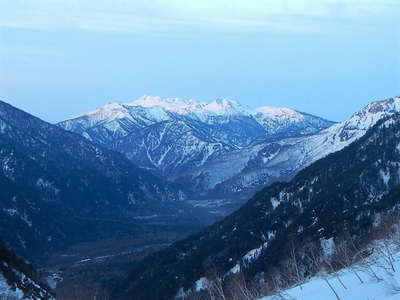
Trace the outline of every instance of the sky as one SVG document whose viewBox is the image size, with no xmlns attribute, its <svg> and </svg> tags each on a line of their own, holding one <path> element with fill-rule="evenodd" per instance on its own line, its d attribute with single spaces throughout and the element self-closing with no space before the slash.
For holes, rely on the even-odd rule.
<svg viewBox="0 0 400 300">
<path fill-rule="evenodd" d="M 262 106 L 289 107 L 337 121 L 343 120 L 370 102 L 400 95 L 400 0 L 152 0 L 63 0 L 0 0 L 0 99 L 25 110 L 50 122 L 57 122 L 96 108 L 112 101 L 129 102 L 143 95 L 190 98 L 208 101 L 218 98 L 228 98 L 252 107 Z"/>
</svg>

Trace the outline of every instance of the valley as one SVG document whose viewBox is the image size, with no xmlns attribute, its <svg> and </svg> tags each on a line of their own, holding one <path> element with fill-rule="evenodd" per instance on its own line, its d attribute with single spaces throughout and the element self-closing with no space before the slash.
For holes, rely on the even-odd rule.
<svg viewBox="0 0 400 300">
<path fill-rule="evenodd" d="M 98 0 L 8 0 L 0 2 L 0 300 L 394 300 L 400 298 L 400 0 L 252 0 Z"/>
<path fill-rule="evenodd" d="M 279 142 L 285 143 L 286 138 L 302 137 L 319 132 L 334 123 L 315 116 L 284 108 L 261 107 L 256 109 L 251 109 L 232 100 L 220 99 L 208 103 L 192 99 L 166 98 L 151 96 L 144 96 L 130 103 L 119 103 L 115 102 L 72 119 L 61 122 L 58 126 L 81 135 L 89 140 L 121 153 L 140 167 L 147 169 L 157 176 L 165 177 L 168 173 L 168 181 L 176 184 L 185 191 L 196 205 L 210 208 L 211 212 L 224 216 L 241 206 L 248 198 L 267 183 L 289 178 L 299 169 L 284 170 L 279 163 L 269 163 L 281 149 Z M 219 203 L 216 211 L 214 203 Z"/>
<path fill-rule="evenodd" d="M 228 100 L 206 104 L 193 100 L 150 98 L 144 97 L 130 105 L 114 104 L 78 118 L 54 125 L 42 121 L 3 102 L 0 106 L 3 199 L 2 206 L 2 234 L 8 244 L 22 255 L 33 261 L 60 299 L 167 299 L 193 297 L 198 281 L 212 280 L 209 274 L 215 272 L 229 278 L 240 272 L 249 282 L 261 277 L 265 268 L 281 269 L 290 250 L 286 242 L 289 237 L 296 244 L 312 240 L 316 242 L 340 237 L 342 224 L 362 241 L 362 236 L 368 234 L 370 221 L 382 214 L 397 211 L 397 172 L 398 114 L 400 110 L 400 97 L 371 103 L 344 122 L 334 123 L 285 109 L 263 109 L 263 122 L 277 125 L 270 136 L 265 128 L 250 139 L 239 141 L 228 133 L 238 134 L 239 127 L 245 131 L 239 134 L 251 136 L 245 124 L 255 116 L 246 108 Z M 156 118 L 154 112 L 164 117 L 143 125 L 143 118 Z M 176 146 L 178 158 L 172 156 L 167 144 Z M 312 118 L 311 125 L 298 125 L 306 118 Z M 212 135 L 206 134 L 208 125 L 216 130 Z M 142 120 L 134 126 L 132 120 L 138 120 L 137 110 Z M 132 148 L 142 149 L 132 157 Z M 124 148 L 115 147 L 123 140 Z M 158 154 L 160 164 L 153 164 Z M 136 138 L 146 133 L 144 140 Z M 290 280 L 281 286 L 290 286 Z"/>
</svg>

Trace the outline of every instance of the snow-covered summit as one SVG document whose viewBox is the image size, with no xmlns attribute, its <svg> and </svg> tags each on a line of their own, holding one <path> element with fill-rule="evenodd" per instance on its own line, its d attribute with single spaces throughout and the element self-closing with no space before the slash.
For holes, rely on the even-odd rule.
<svg viewBox="0 0 400 300">
<path fill-rule="evenodd" d="M 366 130 L 373 126 L 380 119 L 385 116 L 391 115 L 395 113 L 400 112 L 400 97 L 396 97 L 385 100 L 370 103 L 360 111 L 356 113 L 348 120 L 344 122 L 337 124 L 344 128 L 357 128 L 361 130 Z"/>
<path fill-rule="evenodd" d="M 129 116 L 129 109 L 122 104 L 117 102 L 111 102 L 99 108 L 80 115 L 75 118 L 86 117 L 91 117 L 98 121 L 107 120 L 111 121 L 111 120 L 124 118 Z"/>
<path fill-rule="evenodd" d="M 166 109 L 171 109 L 181 107 L 195 107 L 203 103 L 199 101 L 194 99 L 172 98 L 162 98 L 158 96 L 151 96 L 145 95 L 130 103 L 127 104 L 131 106 L 152 107 L 157 106 L 162 107 Z"/>
<path fill-rule="evenodd" d="M 200 115 L 206 113 L 214 115 L 239 115 L 277 118 L 295 121 L 299 121 L 304 119 L 304 117 L 301 113 L 289 108 L 279 108 L 264 106 L 252 109 L 233 100 L 227 99 L 216 99 L 208 103 L 194 99 L 170 98 L 162 98 L 158 96 L 144 96 L 128 104 L 132 106 L 151 107 L 161 107 L 167 110 L 181 114 L 187 114 L 191 113 Z"/>
<path fill-rule="evenodd" d="M 162 98 L 158 96 L 144 96 L 140 98 L 128 104 L 128 105 L 133 106 L 137 106 L 149 108 L 150 107 L 160 107 L 168 111 L 184 115 L 192 114 L 200 116 L 205 114 L 220 115 L 245 114 L 246 115 L 250 113 L 250 109 L 241 105 L 235 101 L 227 99 L 216 99 L 209 103 L 193 99 L 171 98 Z"/>
<path fill-rule="evenodd" d="M 206 102 L 194 99 L 172 98 L 162 98 L 158 96 L 144 96 L 128 103 L 122 103 L 114 102 L 107 104 L 100 108 L 81 115 L 70 120 L 75 120 L 79 118 L 91 118 L 93 122 L 98 122 L 111 121 L 126 118 L 131 118 L 132 115 L 138 113 L 138 108 L 147 109 L 147 115 L 152 115 L 155 119 L 160 120 L 159 115 L 163 115 L 162 120 L 167 119 L 166 114 L 171 113 L 186 116 L 206 122 L 210 121 L 211 117 L 229 117 L 236 116 L 251 117 L 263 124 L 278 120 L 293 122 L 300 122 L 304 120 L 304 114 L 288 108 L 277 108 L 266 106 L 259 107 L 254 109 L 229 99 L 217 99 L 210 102 Z"/>
<path fill-rule="evenodd" d="M 216 114 L 236 114 L 251 115 L 251 109 L 247 107 L 242 105 L 235 101 L 226 99 L 217 99 L 205 105 L 204 104 L 204 109 L 210 112 L 212 112 Z"/>
<path fill-rule="evenodd" d="M 337 123 L 323 130 L 316 134 L 296 140 L 295 142 L 289 141 L 293 149 L 289 148 L 288 151 L 296 152 L 296 148 L 301 150 L 297 156 L 295 165 L 300 169 L 319 159 L 324 157 L 331 153 L 341 150 L 363 136 L 367 131 L 377 123 L 380 119 L 400 112 L 400 97 L 396 97 L 380 101 L 372 102 L 343 122 Z"/>
<path fill-rule="evenodd" d="M 400 112 L 400 97 L 397 97 L 371 103 L 358 112 L 354 114 L 347 120 L 336 124 L 320 132 L 320 135 L 325 139 L 325 146 L 330 145 L 328 144 L 341 148 L 351 143 L 365 134 L 367 130 L 376 124 L 381 118 Z M 331 147 L 330 153 L 337 149 Z"/>
<path fill-rule="evenodd" d="M 246 163 L 242 164 L 239 158 L 235 158 L 235 164 L 230 163 L 215 172 L 204 171 L 197 175 L 198 168 L 207 167 L 213 159 L 224 161 L 225 154 L 242 149 L 250 149 L 244 154 L 246 162 L 255 150 L 248 148 L 266 141 L 276 141 L 286 138 L 293 138 L 317 133 L 334 123 L 324 119 L 287 108 L 274 108 L 265 106 L 254 109 L 229 99 L 217 99 L 210 102 L 206 102 L 193 99 L 169 98 L 163 98 L 156 96 L 144 96 L 130 103 L 112 103 L 76 118 L 61 122 L 58 126 L 82 135 L 88 139 L 122 153 L 141 167 L 149 169 L 162 176 L 168 174 L 173 181 L 173 176 L 185 176 L 194 171 L 199 178 L 193 180 L 200 190 L 204 190 L 214 186 L 218 183 L 233 176 L 246 167 Z"/>
<path fill-rule="evenodd" d="M 288 108 L 276 108 L 265 106 L 253 109 L 228 99 L 220 99 L 207 103 L 200 100 L 146 96 L 128 104 L 111 104 L 102 108 L 94 114 L 60 123 L 62 127 L 80 134 L 91 140 L 123 153 L 138 165 L 153 170 L 156 174 L 175 176 L 181 176 L 202 191 L 217 189 L 220 194 L 249 189 L 249 193 L 276 180 L 286 180 L 311 163 L 331 153 L 342 149 L 362 136 L 381 118 L 400 111 L 400 97 L 371 103 L 345 121 L 336 124 L 317 117 Z"/>
<path fill-rule="evenodd" d="M 255 111 L 259 112 L 259 114 L 268 116 L 273 117 L 292 120 L 296 121 L 303 120 L 304 116 L 300 113 L 292 109 L 286 108 L 276 108 L 267 106 L 258 107 Z"/>
</svg>

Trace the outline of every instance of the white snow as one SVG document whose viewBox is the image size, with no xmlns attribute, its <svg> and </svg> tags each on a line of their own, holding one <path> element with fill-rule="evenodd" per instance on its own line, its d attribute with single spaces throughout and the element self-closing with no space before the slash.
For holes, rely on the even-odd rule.
<svg viewBox="0 0 400 300">
<path fill-rule="evenodd" d="M 283 139 L 273 142 L 264 142 L 251 146 L 233 143 L 228 139 L 219 137 L 215 140 L 205 140 L 197 135 L 193 128 L 182 120 L 200 121 L 206 124 L 224 124 L 236 116 L 251 117 L 269 132 L 300 121 L 306 116 L 299 112 L 286 108 L 274 108 L 266 106 L 254 109 L 250 108 L 228 99 L 219 99 L 209 103 L 193 99 L 165 98 L 154 96 L 144 96 L 130 103 L 111 103 L 80 118 L 64 122 L 64 128 L 74 128 L 86 137 L 90 137 L 87 131 L 92 128 L 104 128 L 105 132 L 101 131 L 105 140 L 114 140 L 129 134 L 129 129 L 122 125 L 126 123 L 133 127 L 142 128 L 167 120 L 162 130 L 144 140 L 137 146 L 143 150 L 143 160 L 147 162 L 139 166 L 163 171 L 184 166 L 193 161 L 185 175 L 208 191 L 220 184 L 236 192 L 263 186 L 279 180 L 286 180 L 317 160 L 342 149 L 364 135 L 368 129 L 383 117 L 400 111 L 400 97 L 372 103 L 346 121 L 334 125 L 316 134 L 300 137 Z M 168 139 L 177 127 L 181 137 L 172 141 Z M 263 151 L 272 145 L 278 145 L 276 152 Z M 141 155 L 140 149 L 129 158 Z"/>
<path fill-rule="evenodd" d="M 162 98 L 158 96 L 152 96 L 146 95 L 130 103 L 128 103 L 128 105 L 145 107 L 153 107 L 157 106 L 165 108 L 172 108 L 190 106 L 194 106 L 199 105 L 202 103 L 199 101 L 194 99 L 172 98 Z"/>
<path fill-rule="evenodd" d="M 287 119 L 297 121 L 303 120 L 304 116 L 298 112 L 292 109 L 286 108 L 276 108 L 267 106 L 263 106 L 256 109 L 256 110 L 264 115 L 272 117 Z"/>
<path fill-rule="evenodd" d="M 189 116 L 194 119 L 200 120 L 204 122 L 213 122 L 212 117 L 219 116 L 227 117 L 235 115 L 246 116 L 252 116 L 264 126 L 268 123 L 268 119 L 275 119 L 290 120 L 295 122 L 303 120 L 304 116 L 300 113 L 294 110 L 286 108 L 276 108 L 265 106 L 253 109 L 246 106 L 242 105 L 235 101 L 227 99 L 217 99 L 209 103 L 194 99 L 172 98 L 162 98 L 158 96 L 144 96 L 132 102 L 128 103 L 122 103 L 114 102 L 107 104 L 100 108 L 83 114 L 66 121 L 65 128 L 71 130 L 73 125 L 71 121 L 77 122 L 86 127 L 91 127 L 100 123 L 118 121 L 116 120 L 127 119 L 132 120 L 136 118 L 149 121 L 150 120 L 154 123 L 169 119 L 168 112 Z M 123 130 L 118 124 L 114 123 L 113 124 L 115 130 Z M 220 119 L 218 122 L 225 121 Z"/>
<path fill-rule="evenodd" d="M 312 162 L 329 154 L 340 150 L 347 146 L 364 135 L 366 131 L 376 124 L 383 117 L 392 115 L 397 112 L 400 112 L 400 96 L 392 99 L 381 101 L 371 103 L 359 112 L 354 114 L 349 120 L 336 124 L 322 131 L 318 134 L 311 136 L 302 142 L 305 146 L 308 157 L 312 157 Z"/>
<path fill-rule="evenodd" d="M 23 293 L 22 291 L 18 289 L 18 288 L 14 290 L 8 285 L 6 280 L 2 274 L 0 274 L 0 299 L 23 299 L 24 294 Z"/>
<path fill-rule="evenodd" d="M 195 291 L 198 292 L 205 290 L 209 287 L 210 283 L 208 279 L 204 277 L 201 278 L 195 282 Z"/>
<path fill-rule="evenodd" d="M 243 258 L 243 262 L 246 264 L 248 264 L 252 262 L 257 259 L 260 255 L 262 251 L 263 247 L 263 245 L 259 247 L 249 251 Z"/>
<path fill-rule="evenodd" d="M 389 172 L 386 170 L 380 170 L 380 174 L 383 181 L 386 186 L 388 186 L 388 184 L 390 180 L 390 172 Z"/>
<path fill-rule="evenodd" d="M 368 258 L 368 262 L 369 268 L 360 264 L 337 272 L 338 273 L 328 275 L 320 274 L 299 286 L 294 287 L 282 292 L 278 295 L 261 298 L 260 300 L 279 300 L 283 299 L 298 300 L 336 300 L 338 299 L 328 284 L 329 283 L 338 295 L 341 300 L 394 300 L 400 299 L 400 253 L 398 248 L 394 255 L 394 271 L 385 257 L 375 254 L 370 258 Z M 362 278 L 363 283 L 358 279 L 353 270 L 355 267 L 358 275 Z M 379 280 L 372 274 L 370 266 L 379 279 Z M 346 288 L 345 289 L 338 279 L 339 277 Z"/>
<path fill-rule="evenodd" d="M 270 199 L 273 209 L 275 209 L 279 206 L 280 202 L 277 198 L 273 197 L 272 199 L 271 197 L 271 201 Z"/>
<path fill-rule="evenodd" d="M 324 255 L 329 257 L 330 256 L 334 254 L 335 250 L 335 244 L 333 238 L 329 238 L 331 239 L 321 239 L 321 245 Z"/>
<path fill-rule="evenodd" d="M 241 270 L 240 264 L 236 264 L 235 266 L 231 268 L 228 272 L 228 274 L 236 274 L 240 272 Z"/>
</svg>

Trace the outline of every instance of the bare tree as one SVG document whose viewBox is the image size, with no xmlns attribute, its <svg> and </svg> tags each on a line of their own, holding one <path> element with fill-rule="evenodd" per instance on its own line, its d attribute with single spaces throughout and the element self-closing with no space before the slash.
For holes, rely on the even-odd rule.
<svg viewBox="0 0 400 300">
<path fill-rule="evenodd" d="M 296 249 L 295 249 L 293 240 L 291 241 L 290 258 L 290 262 L 293 267 L 295 272 L 294 273 L 297 285 L 298 283 L 299 285 L 301 290 L 303 289 L 301 283 L 303 280 L 303 278 L 300 273 L 299 268 L 299 262 L 298 264 Z"/>
<path fill-rule="evenodd" d="M 240 273 L 231 277 L 227 284 L 227 289 L 230 295 L 229 299 L 234 300 L 255 300 L 261 298 L 262 296 L 261 290 L 259 286 L 253 282 L 248 283 L 242 273 Z"/>
</svg>

